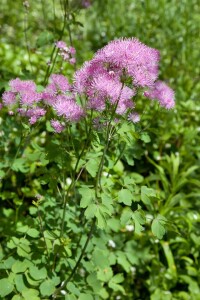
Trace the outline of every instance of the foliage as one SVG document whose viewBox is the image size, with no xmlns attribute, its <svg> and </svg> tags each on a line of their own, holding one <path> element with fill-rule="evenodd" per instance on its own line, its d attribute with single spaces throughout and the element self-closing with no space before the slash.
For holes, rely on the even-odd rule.
<svg viewBox="0 0 200 300">
<path fill-rule="evenodd" d="M 199 184 L 199 131 L 200 125 L 198 101 L 199 86 L 198 33 L 199 5 L 196 0 L 182 2 L 179 9 L 175 1 L 135 1 L 127 0 L 103 1 L 96 0 L 88 9 L 83 9 L 80 1 L 70 1 L 67 11 L 64 2 L 46 5 L 46 0 L 30 2 L 30 7 L 22 6 L 21 1 L 16 1 L 11 5 L 8 1 L 2 0 L 2 13 L 3 21 L 1 31 L 3 35 L 3 45 L 0 51 L 2 58 L 0 88 L 3 94 L 9 80 L 18 76 L 22 79 L 37 79 L 38 89 L 42 87 L 52 71 L 72 76 L 73 66 L 63 64 L 55 52 L 53 43 L 62 38 L 70 43 L 70 32 L 77 52 L 78 66 L 91 57 L 93 53 L 114 38 L 122 36 L 135 36 L 151 46 L 159 49 L 162 55 L 161 78 L 171 78 L 171 83 L 176 92 L 176 109 L 171 111 L 160 110 L 154 105 L 148 105 L 140 123 L 134 124 L 125 121 L 116 127 L 111 122 L 109 126 L 92 132 L 89 136 L 85 133 L 84 124 L 70 126 L 63 134 L 55 134 L 49 122 L 44 119 L 33 128 L 19 118 L 8 115 L 5 109 L 1 110 L 0 173 L 1 222 L 0 273 L 0 294 L 3 299 L 23 300 L 56 299 L 78 300 L 91 299 L 192 299 L 199 300 L 199 249 L 200 243 Z M 107 147 L 106 130 L 111 130 L 112 138 Z M 54 62 L 52 70 L 46 63 L 50 60 Z M 144 98 L 137 103 L 143 109 Z"/>
</svg>

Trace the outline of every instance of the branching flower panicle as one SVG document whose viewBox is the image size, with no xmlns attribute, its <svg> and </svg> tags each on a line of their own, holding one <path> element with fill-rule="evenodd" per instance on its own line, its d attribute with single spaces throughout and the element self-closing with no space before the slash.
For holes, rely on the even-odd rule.
<svg viewBox="0 0 200 300">
<path fill-rule="evenodd" d="M 17 78 L 9 82 L 10 90 L 5 92 L 2 97 L 4 106 L 8 106 L 10 112 L 18 104 L 18 113 L 22 116 L 28 117 L 30 124 L 33 124 L 39 119 L 44 116 L 48 107 L 53 109 L 55 119 L 51 120 L 51 124 L 57 134 L 64 130 L 64 125 L 59 121 L 72 122 L 77 122 L 88 115 L 90 115 L 90 111 L 97 111 L 93 118 L 98 118 L 98 114 L 105 111 L 107 115 L 115 108 L 116 118 L 123 118 L 136 123 L 140 121 L 140 116 L 135 110 L 137 103 L 135 96 L 142 90 L 144 95 L 148 98 L 157 100 L 161 106 L 167 109 L 173 108 L 175 104 L 173 90 L 164 82 L 157 80 L 158 76 L 160 55 L 158 50 L 152 48 L 145 45 L 135 38 L 129 38 L 114 40 L 98 51 L 90 61 L 84 63 L 83 67 L 75 72 L 72 85 L 63 74 L 51 74 L 48 85 L 41 94 L 36 91 L 36 84 L 30 80 L 23 81 Z M 64 60 L 75 63 L 75 58 L 76 50 L 72 47 L 67 47 L 66 43 L 62 41 L 57 41 L 56 46 Z M 86 99 L 82 102 L 82 107 L 77 102 L 77 98 L 82 99 Z"/>
<path fill-rule="evenodd" d="M 56 43 L 56 47 L 59 51 L 59 55 L 63 58 L 63 60 L 68 62 L 73 65 L 74 64 L 76 63 L 76 59 L 75 57 L 76 53 L 76 49 L 75 48 L 70 46 L 71 47 L 67 47 L 66 43 L 63 41 L 59 41 L 57 42 Z"/>
</svg>

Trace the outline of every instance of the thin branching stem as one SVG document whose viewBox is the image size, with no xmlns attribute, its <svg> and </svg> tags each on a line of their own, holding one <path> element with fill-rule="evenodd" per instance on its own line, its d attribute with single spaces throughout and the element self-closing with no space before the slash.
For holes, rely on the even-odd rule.
<svg viewBox="0 0 200 300">
<path fill-rule="evenodd" d="M 37 207 L 38 218 L 41 232 L 43 237 L 47 253 L 47 257 L 49 257 L 49 253 L 47 243 L 45 238 L 43 224 L 42 223 L 42 219 L 40 214 L 39 207 Z"/>
<path fill-rule="evenodd" d="M 114 118 L 116 111 L 121 95 L 124 85 L 123 83 L 121 88 L 119 96 L 113 108 L 110 119 L 107 126 L 106 137 L 106 145 L 105 145 L 101 159 L 97 173 L 96 179 L 95 192 L 97 200 L 98 198 L 98 194 L 99 186 L 101 189 L 101 178 L 104 164 L 105 158 L 109 145 L 110 142 L 112 137 L 112 126 L 113 128 L 112 122 Z"/>
<path fill-rule="evenodd" d="M 92 128 L 92 118 L 91 116 L 90 122 L 90 126 L 86 141 L 85 142 L 83 147 L 77 159 L 76 164 L 74 168 L 74 173 L 72 181 L 69 187 L 68 188 L 67 193 L 64 198 L 63 207 L 62 223 L 61 224 L 60 238 L 63 236 L 64 230 L 65 217 L 66 213 L 67 202 L 69 197 L 69 193 L 72 191 L 75 186 L 77 181 L 77 178 L 79 178 L 81 173 L 82 173 L 83 169 L 82 168 L 76 179 L 76 174 L 79 164 L 79 163 L 85 152 L 85 151 L 88 147 L 89 141 L 90 143 L 90 139 Z"/>
<path fill-rule="evenodd" d="M 50 58 L 50 63 L 47 68 L 44 81 L 44 85 L 48 83 L 47 82 L 49 78 L 53 71 L 56 61 L 58 54 L 58 48 L 57 50 L 56 45 L 54 45 Z M 59 35 L 59 40 L 61 40 L 64 34 L 65 29 L 66 25 L 67 17 L 68 6 L 65 4 L 67 4 L 67 0 L 66 2 L 65 0 L 64 9 L 63 26 L 61 32 L 60 37 Z"/>
<path fill-rule="evenodd" d="M 91 224 L 90 230 L 88 234 L 87 238 L 83 247 L 80 255 L 73 269 L 68 277 L 62 284 L 55 292 L 53 296 L 53 299 L 56 299 L 59 293 L 70 281 L 73 277 L 77 270 L 83 257 L 84 257 L 85 253 L 86 250 L 89 242 L 92 236 L 93 232 L 95 228 L 95 224 L 96 220 L 94 217 Z"/>
<path fill-rule="evenodd" d="M 27 33 L 28 29 L 28 9 L 29 8 L 25 7 L 24 18 L 24 34 L 26 47 L 28 56 L 29 63 L 30 65 L 31 71 L 33 74 L 33 69 L 31 60 L 30 49 L 28 41 L 28 37 Z"/>
</svg>

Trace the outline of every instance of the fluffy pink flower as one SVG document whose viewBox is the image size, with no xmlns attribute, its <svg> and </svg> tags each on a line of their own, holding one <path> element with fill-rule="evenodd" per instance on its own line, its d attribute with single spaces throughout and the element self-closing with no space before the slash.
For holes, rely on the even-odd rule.
<svg viewBox="0 0 200 300">
<path fill-rule="evenodd" d="M 7 91 L 3 93 L 2 98 L 4 105 L 7 106 L 12 105 L 16 103 L 16 94 L 10 91 L 7 92 Z"/>
<path fill-rule="evenodd" d="M 28 91 L 25 93 L 24 91 L 20 96 L 20 101 L 22 105 L 25 105 L 30 106 L 39 101 L 42 99 L 42 94 L 32 91 Z"/>
<path fill-rule="evenodd" d="M 55 110 L 58 116 L 64 116 L 67 120 L 68 121 L 79 121 L 80 119 L 83 115 L 83 111 L 81 107 L 77 104 L 71 96 L 63 95 L 59 95 L 58 97 L 57 95 L 57 100 L 53 107 Z"/>
<path fill-rule="evenodd" d="M 133 109 L 135 107 L 135 103 L 130 99 L 125 99 L 127 100 L 120 99 L 117 107 L 116 112 L 117 114 L 122 115 L 126 113 L 129 109 Z"/>
<path fill-rule="evenodd" d="M 67 46 L 65 42 L 63 41 L 57 41 L 55 45 L 58 49 L 63 49 L 67 48 Z"/>
<path fill-rule="evenodd" d="M 61 55 L 63 59 L 63 60 L 68 61 L 72 64 L 75 64 L 76 60 L 75 59 L 76 50 L 75 48 L 70 46 L 71 47 L 67 47 L 66 43 L 63 41 L 58 41 L 56 44 L 56 46 L 59 50 L 59 55 Z"/>
<path fill-rule="evenodd" d="M 106 63 L 109 65 L 113 66 L 113 65 L 121 70 L 125 70 L 126 75 L 130 76 L 133 80 L 133 84 L 137 86 L 151 86 L 157 78 L 158 74 L 158 65 L 160 56 L 158 50 L 149 47 L 142 43 L 138 40 L 134 38 L 122 39 L 115 40 L 111 42 L 103 48 L 96 53 L 94 59 L 100 63 Z"/>
<path fill-rule="evenodd" d="M 57 74 L 53 74 L 50 76 L 50 80 L 57 91 L 60 91 L 64 93 L 67 91 L 69 91 L 71 87 L 69 83 L 67 78 L 63 75 Z"/>
<path fill-rule="evenodd" d="M 26 111 L 26 115 L 29 119 L 29 123 L 32 124 L 36 123 L 37 120 L 41 118 L 41 117 L 45 115 L 46 111 L 42 108 L 38 107 L 34 107 L 36 108 L 29 109 Z"/>
<path fill-rule="evenodd" d="M 112 105 L 118 101 L 117 113 L 123 115 L 134 108 L 133 98 L 139 88 L 149 87 L 149 89 L 146 93 L 151 98 L 157 98 L 162 106 L 169 108 L 173 107 L 174 103 L 174 95 L 172 90 L 159 82 L 161 81 L 156 82 L 158 75 L 158 69 L 160 56 L 159 51 L 147 46 L 134 38 L 130 38 L 126 39 L 119 39 L 111 42 L 97 52 L 92 60 L 85 63 L 82 68 L 75 73 L 73 89 L 74 92 L 80 94 L 85 94 L 88 103 L 87 107 L 93 109 L 101 111 L 107 108 L 106 103 L 110 102 Z"/>
<path fill-rule="evenodd" d="M 93 60 L 92 61 L 88 61 L 84 63 L 83 67 L 76 72 L 74 78 L 74 91 L 80 93 L 78 94 L 82 94 L 90 90 L 92 82 L 95 78 L 101 75 L 108 76 L 107 71 L 105 70 L 103 65 L 98 63 Z"/>
<path fill-rule="evenodd" d="M 126 86 L 122 86 L 124 85 L 116 79 L 112 79 L 110 76 L 106 75 L 98 75 L 92 82 L 90 90 L 88 92 L 90 107 L 92 102 L 92 107 L 100 111 L 104 109 L 105 107 L 105 103 L 103 106 L 103 102 L 109 101 L 109 102 L 114 105 L 117 101 L 118 103 L 116 112 L 119 114 L 124 114 L 128 108 L 134 107 L 133 106 L 133 101 L 131 100 L 135 93 L 134 91 Z"/>
<path fill-rule="evenodd" d="M 73 57 L 76 53 L 76 49 L 75 48 L 70 46 L 69 48 L 69 52 Z"/>
<path fill-rule="evenodd" d="M 59 133 L 63 131 L 65 127 L 57 120 L 51 120 L 51 125 L 56 133 Z"/>
<path fill-rule="evenodd" d="M 27 110 L 28 109 L 22 108 L 18 108 L 17 111 L 21 116 L 26 116 Z"/>
<path fill-rule="evenodd" d="M 29 91 L 34 92 L 36 91 L 36 87 L 35 83 L 31 80 L 24 80 L 26 81 L 21 80 L 18 78 L 15 79 L 10 81 L 9 84 L 11 88 L 12 93 L 13 92 L 20 93 L 25 93 Z"/>
<path fill-rule="evenodd" d="M 145 96 L 151 99 L 157 99 L 162 107 L 169 109 L 173 108 L 175 106 L 174 95 L 174 91 L 165 83 L 161 81 L 157 81 L 153 87 L 144 93 Z"/>
<path fill-rule="evenodd" d="M 34 103 L 40 101 L 42 97 L 41 94 L 36 92 L 36 86 L 34 82 L 30 80 L 24 81 L 23 81 L 18 78 L 15 79 L 10 81 L 9 83 L 11 90 L 12 91 L 6 92 L 4 92 L 3 97 L 3 101 L 6 106 L 8 106 L 14 104 L 19 100 L 21 105 L 25 105 L 30 106 Z"/>
<path fill-rule="evenodd" d="M 69 61 L 70 64 L 74 65 L 76 62 L 76 58 L 70 58 Z"/>
<path fill-rule="evenodd" d="M 50 77 L 50 82 L 47 86 L 42 94 L 42 98 L 44 99 L 47 104 L 52 105 L 56 102 L 56 96 L 59 94 L 65 93 L 70 91 L 71 90 L 71 86 L 68 81 L 68 80 L 64 75 L 56 74 L 52 74 Z"/>
<path fill-rule="evenodd" d="M 135 112 L 130 114 L 129 113 L 128 120 L 134 122 L 132 123 L 136 123 L 140 121 L 140 117 L 138 113 Z"/>
<path fill-rule="evenodd" d="M 92 109 L 93 109 L 100 112 L 104 110 L 105 110 L 106 106 L 105 99 L 100 96 L 93 96 L 95 97 L 91 97 L 88 101 L 87 108 Z"/>
</svg>

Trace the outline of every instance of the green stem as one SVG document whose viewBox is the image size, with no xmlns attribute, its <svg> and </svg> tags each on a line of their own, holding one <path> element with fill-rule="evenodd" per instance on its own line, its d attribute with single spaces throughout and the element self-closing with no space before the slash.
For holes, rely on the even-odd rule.
<svg viewBox="0 0 200 300">
<path fill-rule="evenodd" d="M 85 243 L 83 247 L 80 255 L 75 265 L 75 266 L 72 271 L 68 277 L 62 284 L 55 292 L 53 296 L 54 299 L 56 299 L 58 294 L 70 281 L 73 277 L 77 270 L 82 259 L 84 255 L 89 242 L 92 236 L 92 234 L 95 228 L 95 224 L 96 220 L 95 217 L 92 221 L 91 227 L 89 232 Z"/>
<path fill-rule="evenodd" d="M 64 197 L 63 208 L 62 222 L 61 224 L 60 239 L 63 235 L 64 231 L 64 227 L 66 211 L 68 197 L 71 190 L 75 187 L 77 180 L 80 176 L 80 172 L 82 172 L 82 168 L 76 179 L 76 174 L 80 160 L 82 157 L 85 151 L 88 146 L 89 140 L 90 142 L 90 138 L 92 127 L 92 120 L 90 120 L 90 126 L 86 141 L 85 142 L 83 147 L 79 155 L 74 169 L 74 173 L 72 181 L 69 187 L 68 188 L 66 196 Z"/>
<path fill-rule="evenodd" d="M 18 155 L 22 144 L 23 139 L 24 141 L 24 136 L 21 134 L 19 145 L 18 144 L 17 150 L 13 159 L 12 160 L 12 161 L 6 173 L 5 172 L 5 177 L 8 175 L 14 163 L 14 162 Z"/>
<path fill-rule="evenodd" d="M 30 52 L 30 48 L 28 44 L 28 38 L 27 34 L 28 26 L 27 27 L 28 23 L 28 8 L 25 7 L 24 20 L 24 34 L 26 46 L 28 55 L 29 64 L 30 64 L 31 71 L 33 74 L 33 69 L 32 65 Z"/>
<path fill-rule="evenodd" d="M 50 63 L 51 62 L 53 63 L 50 65 L 48 65 L 44 81 L 44 85 L 46 85 L 49 77 L 53 71 L 56 61 L 58 55 L 58 51 L 56 47 L 56 45 L 54 45 L 51 55 L 50 59 Z M 59 40 L 61 40 L 64 34 L 66 23 L 67 14 L 67 10 L 68 6 L 67 8 L 66 3 L 65 1 L 64 10 L 64 18 L 63 27 L 61 31 L 61 33 L 59 37 Z M 54 55 L 55 51 L 56 53 L 54 57 Z"/>
<path fill-rule="evenodd" d="M 49 253 L 45 237 L 44 232 L 43 224 L 42 223 L 42 219 L 39 211 L 39 207 L 37 207 L 38 218 L 41 231 L 44 241 L 47 253 L 47 257 L 49 257 Z"/>
<path fill-rule="evenodd" d="M 121 87 L 120 93 L 112 112 L 111 115 L 107 128 L 106 137 L 106 144 L 104 148 L 104 149 L 99 166 L 96 178 L 96 182 L 95 191 L 96 197 L 98 200 L 98 190 L 99 186 L 101 189 L 101 177 L 103 169 L 104 161 L 105 161 L 105 157 L 110 141 L 112 136 L 111 132 L 112 128 L 112 122 L 114 118 L 116 111 L 121 95 L 122 90 L 123 90 L 124 84 L 122 84 L 122 88 Z"/>
</svg>

